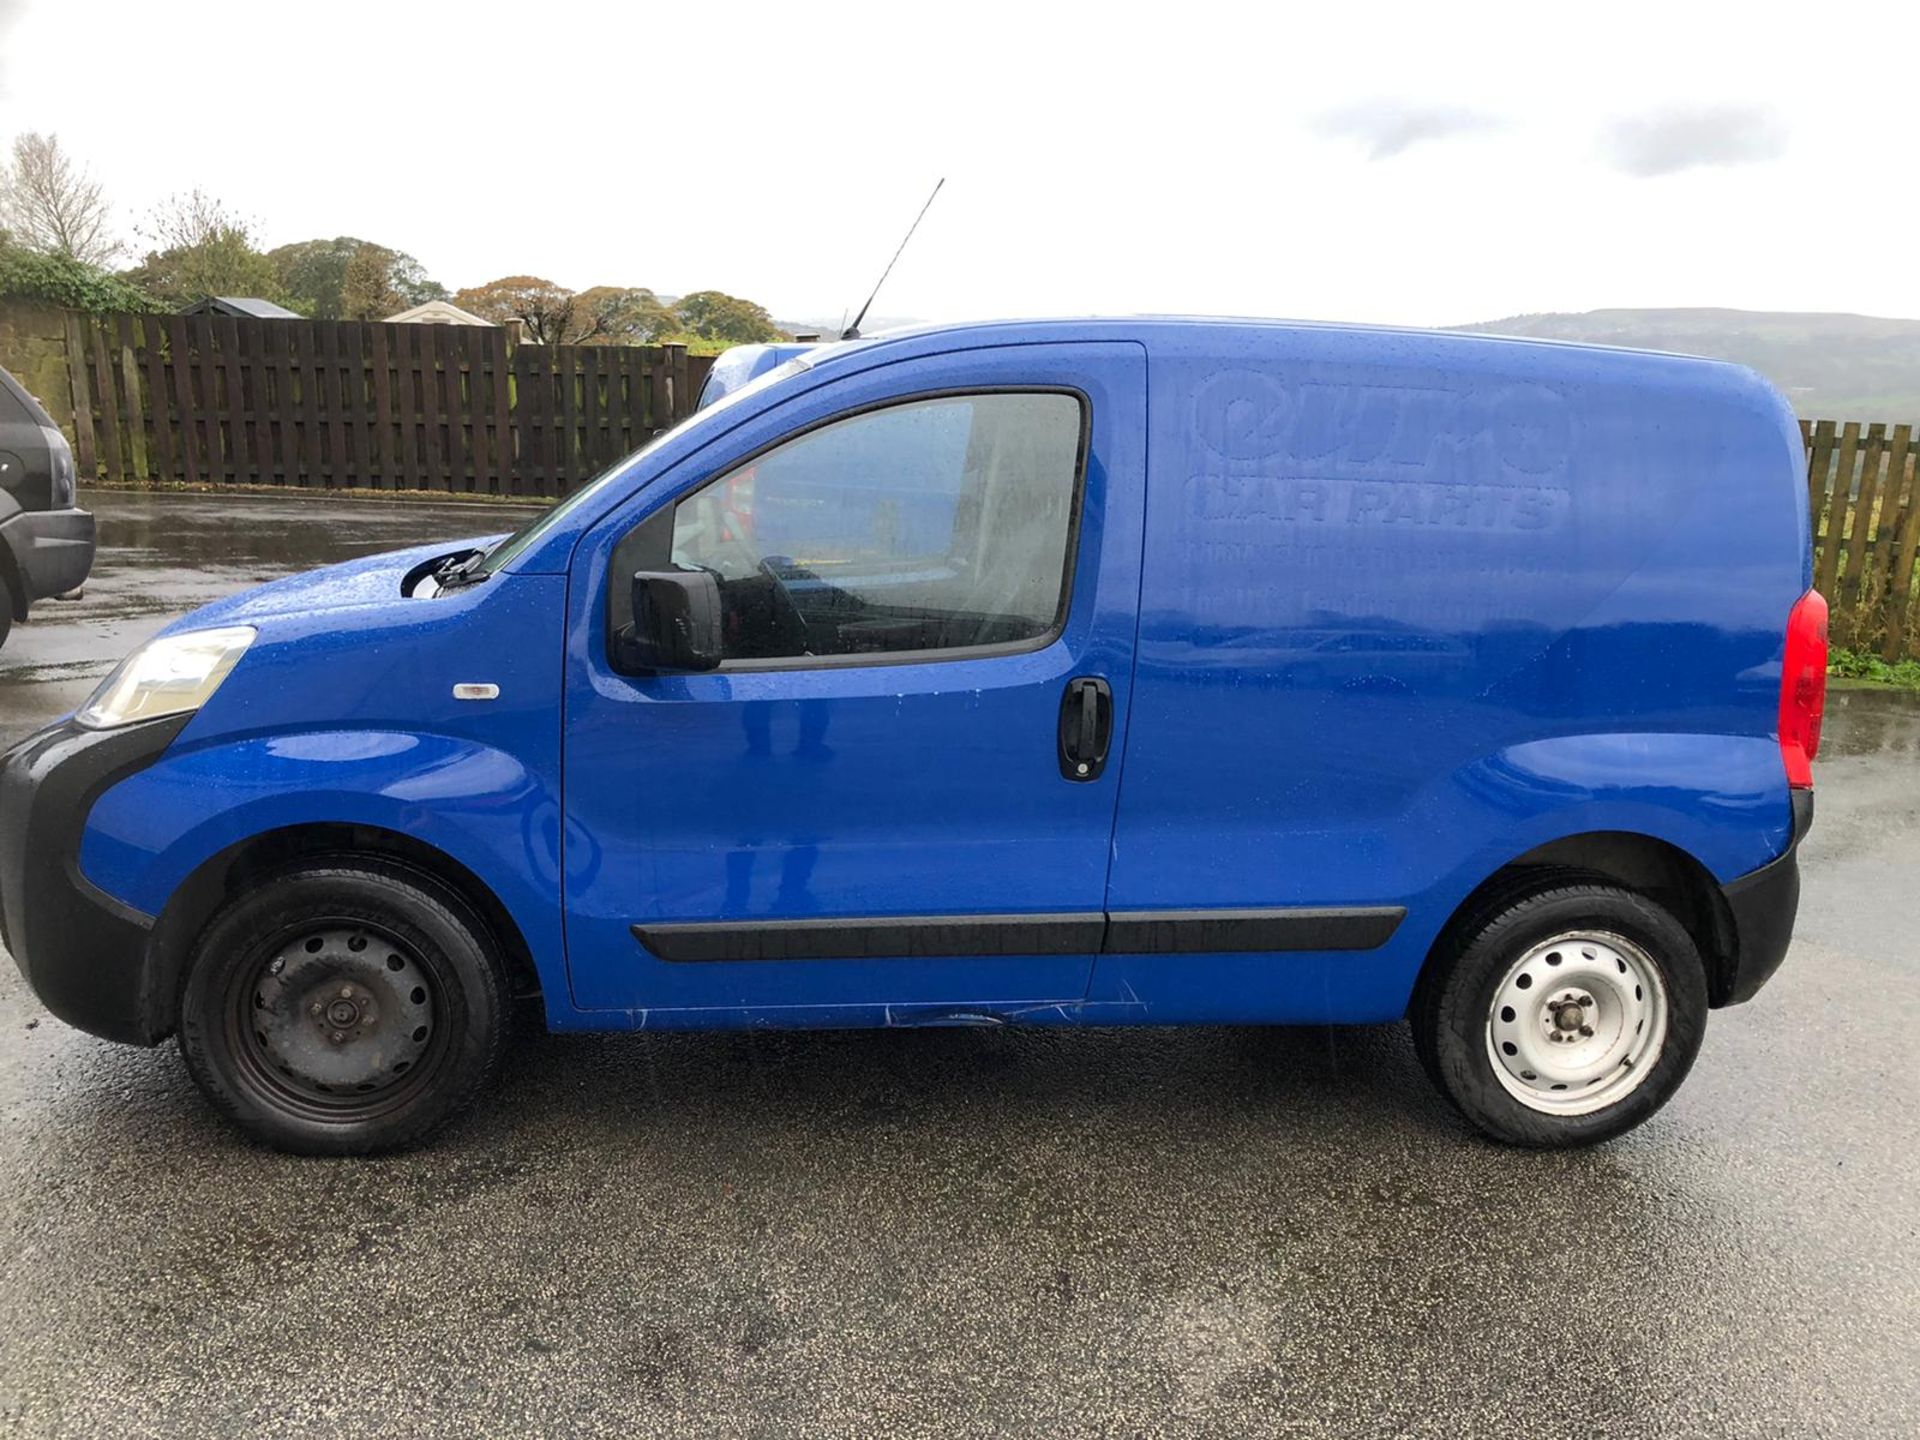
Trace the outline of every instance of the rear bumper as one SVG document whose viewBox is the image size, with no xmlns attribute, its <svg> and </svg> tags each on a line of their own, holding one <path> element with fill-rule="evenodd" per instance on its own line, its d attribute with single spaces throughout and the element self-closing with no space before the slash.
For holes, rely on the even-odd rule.
<svg viewBox="0 0 1920 1440">
<path fill-rule="evenodd" d="M 35 601 L 70 591 L 83 584 L 90 572 L 96 550 L 96 528 L 93 513 L 76 508 L 45 511 L 24 511 L 0 523 L 0 542 L 7 547 L 24 592 L 17 598 L 21 609 Z"/>
<path fill-rule="evenodd" d="M 1801 891 L 1797 851 L 1813 820 L 1813 791 L 1796 790 L 1792 792 L 1793 834 L 1787 850 L 1772 862 L 1721 887 L 1735 928 L 1730 960 L 1717 977 L 1711 1000 L 1715 1006 L 1736 1005 L 1752 998 L 1781 965 L 1791 941 Z"/>
<path fill-rule="evenodd" d="M 78 864 L 82 832 L 95 799 L 112 785 L 155 761 L 192 717 L 180 715 L 110 730 L 91 730 L 65 720 L 28 738 L 0 757 L 0 933 L 24 978 L 50 1012 L 73 1026 L 108 1039 L 140 1044 L 154 1044 L 170 1029 L 171 997 L 157 995 L 149 942 L 154 918 L 116 900 L 83 877 Z"/>
</svg>

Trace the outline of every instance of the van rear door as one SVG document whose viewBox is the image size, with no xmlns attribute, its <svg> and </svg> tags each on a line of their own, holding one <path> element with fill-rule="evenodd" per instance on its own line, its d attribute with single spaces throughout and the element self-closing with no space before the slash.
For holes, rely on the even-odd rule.
<svg viewBox="0 0 1920 1440">
<path fill-rule="evenodd" d="M 1075 759 L 1089 740 L 1119 754 L 1131 671 L 1144 500 L 1145 358 L 1136 343 L 1006 345 L 896 362 L 815 387 L 742 426 L 646 489 L 626 512 L 600 524 L 574 554 L 565 747 L 567 945 L 574 1002 L 583 1009 L 645 1010 L 647 1025 L 779 1011 L 783 1023 L 872 1017 L 870 1006 L 1011 1007 L 1081 1000 L 1100 941 L 1119 771 Z M 635 572 L 709 572 L 720 587 L 726 660 L 710 673 L 640 673 L 621 658 Z"/>
</svg>

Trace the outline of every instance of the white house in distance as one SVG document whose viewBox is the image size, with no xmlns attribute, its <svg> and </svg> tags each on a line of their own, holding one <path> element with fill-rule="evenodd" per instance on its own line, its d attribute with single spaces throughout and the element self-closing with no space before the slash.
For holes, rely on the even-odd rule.
<svg viewBox="0 0 1920 1440">
<path fill-rule="evenodd" d="M 447 324 L 491 327 L 492 323 L 443 300 L 431 300 L 385 318 L 385 323 L 436 324 Z"/>
</svg>

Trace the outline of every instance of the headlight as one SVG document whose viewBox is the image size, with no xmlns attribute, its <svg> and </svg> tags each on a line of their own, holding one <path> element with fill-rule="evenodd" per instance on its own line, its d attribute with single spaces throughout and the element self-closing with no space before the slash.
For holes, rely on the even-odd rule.
<svg viewBox="0 0 1920 1440">
<path fill-rule="evenodd" d="M 148 719 L 195 711 L 209 699 L 246 650 L 257 632 L 251 627 L 241 626 L 163 636 L 128 654 L 75 715 L 79 723 L 96 728 L 110 728 Z"/>
</svg>

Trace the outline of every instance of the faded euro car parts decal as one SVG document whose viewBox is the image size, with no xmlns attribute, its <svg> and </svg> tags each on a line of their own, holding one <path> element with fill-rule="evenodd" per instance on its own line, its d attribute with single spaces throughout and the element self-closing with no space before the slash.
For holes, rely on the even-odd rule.
<svg viewBox="0 0 1920 1440">
<path fill-rule="evenodd" d="M 1573 441 L 1573 413 L 1560 393 L 1541 385 L 1508 385 L 1486 392 L 1370 384 L 1290 383 L 1249 369 L 1217 372 L 1196 388 L 1191 419 L 1203 465 L 1188 481 L 1188 515 L 1198 521 L 1386 526 L 1432 525 L 1479 531 L 1538 531 L 1562 525 L 1571 509 L 1568 491 L 1558 483 Z"/>
</svg>

